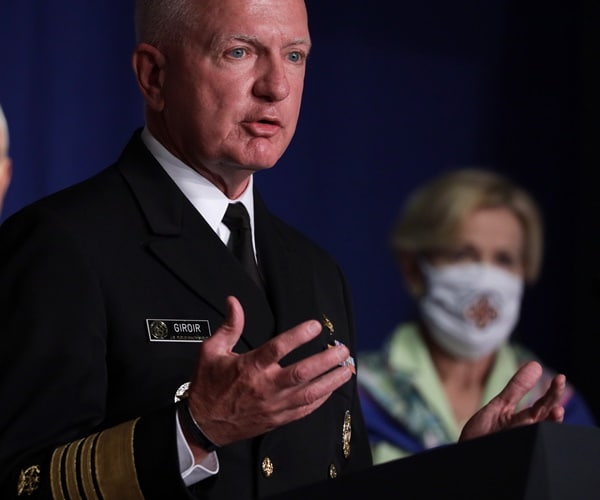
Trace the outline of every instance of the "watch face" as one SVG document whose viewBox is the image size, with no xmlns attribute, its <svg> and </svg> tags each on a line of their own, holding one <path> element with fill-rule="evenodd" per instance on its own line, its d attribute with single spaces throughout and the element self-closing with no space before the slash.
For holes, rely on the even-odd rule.
<svg viewBox="0 0 600 500">
<path fill-rule="evenodd" d="M 187 398 L 189 386 L 190 382 L 186 382 L 180 386 L 177 390 L 174 397 L 174 402 L 178 402 L 185 398 Z"/>
</svg>

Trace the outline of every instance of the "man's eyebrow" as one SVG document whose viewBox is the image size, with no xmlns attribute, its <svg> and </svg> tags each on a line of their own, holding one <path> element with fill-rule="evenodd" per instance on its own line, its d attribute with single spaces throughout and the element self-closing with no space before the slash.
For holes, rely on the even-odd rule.
<svg viewBox="0 0 600 500">
<path fill-rule="evenodd" d="M 289 43 L 285 45 L 285 47 L 294 46 L 305 46 L 307 50 L 307 53 L 311 50 L 312 44 L 310 39 L 306 38 L 299 38 L 289 42 Z"/>
<path fill-rule="evenodd" d="M 235 33 L 215 38 L 212 43 L 213 47 L 217 47 L 233 41 L 238 41 L 256 45 L 260 45 L 261 43 L 259 37 L 252 35 L 245 34 L 241 33 Z M 312 44 L 309 38 L 301 38 L 293 39 L 284 45 L 284 47 L 294 46 L 298 45 L 302 45 L 306 46 L 309 51 L 311 48 Z"/>
<path fill-rule="evenodd" d="M 240 34 L 232 34 L 223 38 L 223 41 L 229 41 L 236 40 L 243 41 L 251 43 L 257 43 L 258 41 L 258 37 L 251 35 L 239 33 Z"/>
<path fill-rule="evenodd" d="M 301 37 L 303 38 L 299 38 L 291 40 L 287 45 L 305 45 L 309 47 L 313 46 L 312 45 L 311 40 L 308 38 Z"/>
</svg>

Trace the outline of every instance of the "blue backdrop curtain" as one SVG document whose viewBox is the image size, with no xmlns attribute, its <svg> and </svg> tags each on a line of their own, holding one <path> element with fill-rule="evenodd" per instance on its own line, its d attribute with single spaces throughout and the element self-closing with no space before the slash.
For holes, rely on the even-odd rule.
<svg viewBox="0 0 600 500">
<path fill-rule="evenodd" d="M 386 245 L 389 229 L 406 195 L 417 185 L 440 171 L 466 165 L 486 165 L 506 173 L 532 191 L 541 203 L 547 226 L 547 252 L 540 284 L 527 292 L 518 336 L 552 365 L 563 371 L 592 398 L 593 378 L 587 361 L 589 325 L 573 321 L 583 294 L 576 278 L 579 235 L 576 230 L 579 171 L 579 15 L 573 2 L 517 0 L 423 0 L 419 2 L 308 0 L 314 49 L 309 61 L 304 101 L 297 136 L 277 167 L 255 179 L 271 209 L 312 237 L 335 256 L 346 272 L 353 294 L 361 349 L 376 347 L 395 324 L 410 315 L 410 304 Z M 85 178 L 114 161 L 135 128 L 143 124 L 142 105 L 131 70 L 130 57 L 133 46 L 133 2 L 121 0 L 0 0 L 0 42 L 2 49 L 0 100 L 10 125 L 14 177 L 2 215 L 3 219 L 29 202 Z"/>
</svg>

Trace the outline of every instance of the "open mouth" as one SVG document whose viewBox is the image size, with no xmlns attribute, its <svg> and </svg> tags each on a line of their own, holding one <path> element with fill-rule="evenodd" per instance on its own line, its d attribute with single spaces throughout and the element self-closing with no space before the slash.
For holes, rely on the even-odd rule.
<svg viewBox="0 0 600 500">
<path fill-rule="evenodd" d="M 248 132 L 255 136 L 260 137 L 270 137 L 277 133 L 281 129 L 281 125 L 279 121 L 274 119 L 263 118 L 255 121 L 250 121 L 244 122 L 244 126 Z"/>
</svg>

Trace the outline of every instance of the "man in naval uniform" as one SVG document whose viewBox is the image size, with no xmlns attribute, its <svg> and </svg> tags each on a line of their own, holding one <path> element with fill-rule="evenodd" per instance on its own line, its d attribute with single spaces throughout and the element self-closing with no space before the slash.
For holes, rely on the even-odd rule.
<svg viewBox="0 0 600 500">
<path fill-rule="evenodd" d="M 91 179 L 28 206 L 0 227 L 0 402 L 0 489 L 2 498 L 50 498 L 159 499 L 196 498 L 239 499 L 265 497 L 309 483 L 364 469 L 372 463 L 356 390 L 355 337 L 348 290 L 338 265 L 316 245 L 270 213 L 253 186 L 253 173 L 273 167 L 293 137 L 299 112 L 306 62 L 311 46 L 304 0 L 138 0 L 136 9 L 137 39 L 132 65 L 145 103 L 146 126 L 135 132 L 117 162 Z M 522 371 L 508 398 L 476 416 L 468 434 L 475 436 L 507 425 L 561 417 L 556 401 L 563 387 L 560 376 L 535 411 L 501 420 L 515 396 L 536 378 L 535 366 Z M 227 246 L 244 232 L 250 235 L 251 265 Z"/>
</svg>

